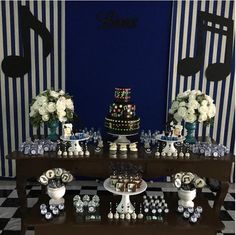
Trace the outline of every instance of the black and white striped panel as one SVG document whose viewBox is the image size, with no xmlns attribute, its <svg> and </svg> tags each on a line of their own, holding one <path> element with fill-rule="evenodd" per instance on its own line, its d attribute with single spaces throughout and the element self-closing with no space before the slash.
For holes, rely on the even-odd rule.
<svg viewBox="0 0 236 235">
<path fill-rule="evenodd" d="M 234 131 L 235 127 L 234 120 L 235 115 L 234 84 L 234 64 L 231 66 L 232 70 L 229 76 L 225 80 L 217 82 L 208 81 L 205 76 L 205 71 L 209 63 L 224 62 L 225 51 L 227 40 L 226 36 L 215 34 L 210 32 L 206 32 L 205 51 L 205 57 L 204 64 L 201 70 L 193 76 L 185 78 L 177 73 L 177 69 L 178 61 L 189 56 L 193 58 L 196 53 L 196 27 L 197 11 L 203 11 L 215 14 L 227 18 L 234 19 L 234 1 L 223 1 L 219 0 L 217 1 L 173 1 L 172 22 L 172 28 L 170 42 L 169 74 L 168 83 L 168 108 L 170 108 L 171 103 L 175 98 L 178 93 L 190 89 L 198 89 L 212 97 L 216 105 L 217 113 L 215 117 L 214 126 L 205 128 L 200 124 L 198 130 L 198 135 L 202 136 L 210 134 L 216 141 L 230 147 L 233 152 L 234 148 Z M 233 54 L 233 61 L 235 61 L 235 54 Z"/>
<path fill-rule="evenodd" d="M 32 135 L 37 133 L 37 130 L 30 125 L 29 120 L 29 105 L 33 97 L 43 90 L 52 88 L 59 89 L 65 89 L 65 1 L 0 1 L 0 64 L 5 57 L 9 55 L 24 55 L 21 35 L 20 6 L 24 5 L 28 6 L 32 14 L 40 21 L 44 23 L 52 35 L 54 47 L 52 52 L 47 58 L 43 58 L 43 42 L 41 38 L 35 31 L 31 30 L 30 35 L 31 61 L 31 70 L 24 77 L 12 78 L 6 76 L 0 67 L 0 93 L 1 91 L 0 101 L 0 176 L 15 176 L 15 167 L 14 163 L 5 159 L 5 156 L 10 152 L 18 148 L 20 144 Z M 40 134 L 46 134 L 47 130 L 44 126 L 40 130 Z"/>
</svg>

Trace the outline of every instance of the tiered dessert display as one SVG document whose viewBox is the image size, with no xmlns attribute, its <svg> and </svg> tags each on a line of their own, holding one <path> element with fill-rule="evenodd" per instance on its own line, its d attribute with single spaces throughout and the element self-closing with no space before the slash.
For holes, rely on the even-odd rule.
<svg viewBox="0 0 236 235">
<path fill-rule="evenodd" d="M 177 153 L 177 149 L 175 148 L 174 143 L 181 142 L 183 142 L 185 139 L 185 137 L 181 136 L 177 136 L 173 134 L 168 134 L 164 133 L 156 136 L 157 140 L 165 142 L 166 144 L 165 148 L 161 151 L 165 152 L 163 153 L 170 154 L 168 153 L 172 154 Z"/>
<path fill-rule="evenodd" d="M 119 204 L 116 209 L 118 213 L 124 214 L 129 213 L 133 213 L 135 207 L 131 204 L 130 200 L 130 196 L 139 194 L 145 191 L 147 187 L 147 183 L 143 180 L 139 174 L 134 175 L 122 174 L 116 175 L 118 174 L 114 173 L 110 177 L 104 181 L 104 188 L 110 192 L 117 195 L 121 195 L 123 197 L 122 198 Z"/>
<path fill-rule="evenodd" d="M 63 141 L 65 141 L 70 142 L 71 146 L 71 151 L 74 152 L 78 152 L 78 153 L 82 152 L 82 149 L 79 142 L 88 140 L 90 136 L 88 134 L 81 132 L 82 133 L 77 133 L 73 134 L 72 129 L 72 124 L 63 124 L 63 135 L 59 138 Z"/>
<path fill-rule="evenodd" d="M 136 106 L 130 102 L 130 97 L 131 89 L 129 88 L 115 88 L 115 101 L 110 105 L 109 112 L 106 118 L 105 119 L 105 126 L 107 130 L 108 133 L 113 135 L 118 136 L 118 138 L 115 142 L 122 143 L 130 143 L 130 142 L 126 137 L 128 136 L 135 135 L 138 133 L 140 126 L 140 120 L 141 119 L 136 116 Z"/>
</svg>

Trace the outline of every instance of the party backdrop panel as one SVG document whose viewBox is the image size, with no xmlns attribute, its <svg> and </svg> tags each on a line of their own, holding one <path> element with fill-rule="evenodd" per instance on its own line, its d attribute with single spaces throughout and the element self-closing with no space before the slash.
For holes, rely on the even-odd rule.
<svg viewBox="0 0 236 235">
<path fill-rule="evenodd" d="M 81 125 L 104 129 L 104 121 L 110 105 L 114 99 L 114 87 L 125 86 L 131 87 L 131 100 L 136 106 L 137 113 L 141 119 L 141 128 L 146 129 L 163 129 L 165 125 L 166 93 L 167 89 L 168 64 L 169 44 L 171 20 L 171 1 L 161 2 L 119 2 L 66 2 L 66 36 L 67 90 L 74 95 L 76 111 L 78 112 Z"/>
<path fill-rule="evenodd" d="M 10 152 L 18 148 L 21 143 L 38 131 L 29 124 L 29 107 L 32 97 L 35 97 L 39 92 L 52 87 L 56 89 L 65 88 L 65 2 L 33 1 L 0 1 L 0 86 L 0 108 L 1 112 L 0 117 L 0 176 L 15 176 L 15 167 L 14 163 L 5 159 L 5 156 Z M 39 132 L 46 135 L 47 129 L 42 127 Z M 17 57 L 17 63 L 11 62 Z M 48 55 L 45 55 L 45 51 L 48 51 Z"/>
<path fill-rule="evenodd" d="M 198 128 L 198 136 L 210 135 L 218 142 L 231 147 L 232 152 L 234 149 L 234 131 L 235 127 L 234 120 L 235 115 L 234 84 L 235 67 L 234 63 L 235 59 L 233 34 L 230 30 L 230 25 L 234 16 L 234 1 L 222 1 L 175 1 L 173 4 L 172 19 L 172 27 L 170 51 L 170 59 L 168 93 L 168 108 L 170 108 L 172 100 L 174 100 L 178 93 L 182 92 L 189 89 L 198 89 L 213 97 L 217 110 L 215 118 L 214 125 L 205 129 L 201 124 Z M 188 76 L 183 76 L 178 69 L 178 64 L 180 64 L 182 59 L 189 57 L 194 57 L 200 61 L 199 55 L 204 55 L 199 71 L 189 71 L 193 73 Z M 221 71 L 215 74 L 213 78 L 209 78 L 207 71 L 208 65 L 215 63 L 223 63 L 222 71 L 229 68 L 229 74 L 222 78 Z M 204 33 L 201 35 L 205 47 L 200 52 L 199 40 L 199 32 Z M 208 15 L 204 22 L 199 21 L 199 16 L 200 12 L 211 13 L 202 15 Z M 208 31 L 201 30 L 202 24 L 205 24 L 210 27 Z M 221 21 L 225 23 L 225 26 L 220 25 Z M 219 33 L 212 33 L 213 30 Z"/>
</svg>

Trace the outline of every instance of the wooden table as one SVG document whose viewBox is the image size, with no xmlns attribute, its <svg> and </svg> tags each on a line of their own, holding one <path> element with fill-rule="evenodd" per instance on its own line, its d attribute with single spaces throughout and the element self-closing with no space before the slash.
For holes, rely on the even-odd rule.
<svg viewBox="0 0 236 235">
<path fill-rule="evenodd" d="M 100 196 L 101 199 L 99 209 L 99 215 L 101 215 L 101 221 L 86 221 L 85 216 L 76 214 L 72 204 L 73 204 L 72 196 L 66 196 L 65 209 L 65 213 L 63 213 L 58 217 L 54 217 L 51 221 L 47 221 L 40 213 L 40 209 L 39 208 L 41 203 L 48 203 L 49 198 L 44 196 L 32 209 L 26 217 L 25 220 L 25 226 L 33 226 L 35 230 L 35 235 L 45 235 L 49 234 L 62 235 L 66 234 L 75 235 L 81 234 L 82 235 L 91 235 L 95 234 L 108 235 L 112 234 L 113 235 L 141 235 L 145 234 L 150 235 L 197 235 L 201 234 L 208 235 L 215 235 L 218 231 L 222 230 L 224 226 L 217 216 L 215 211 L 209 207 L 207 200 L 202 194 L 198 195 L 195 201 L 195 205 L 201 205 L 204 210 L 200 219 L 196 224 L 191 224 L 178 213 L 176 212 L 177 202 L 177 193 L 165 193 L 165 198 L 170 210 L 169 214 L 163 216 L 163 221 L 149 221 L 145 219 L 141 220 L 138 219 L 129 221 L 125 220 L 111 220 L 106 217 L 109 212 L 109 202 L 112 201 L 113 205 L 120 200 L 120 196 L 104 195 Z M 142 195 L 132 196 L 130 201 L 135 202 L 137 206 L 142 200 Z"/>
<path fill-rule="evenodd" d="M 141 151 L 136 155 L 129 155 L 127 159 L 123 159 L 118 156 L 118 158 L 111 158 L 108 151 L 100 152 L 99 154 L 95 153 L 91 150 L 91 156 L 87 158 L 83 157 L 77 158 L 66 158 L 60 157 L 54 152 L 50 152 L 40 156 L 29 156 L 17 151 L 13 152 L 7 156 L 7 159 L 16 160 L 16 185 L 21 207 L 22 214 L 25 214 L 27 206 L 26 186 L 27 182 L 30 178 L 38 178 L 42 173 L 48 169 L 56 167 L 60 167 L 70 171 L 75 176 L 85 176 L 107 178 L 109 175 L 110 168 L 112 164 L 127 163 L 131 163 L 143 168 L 143 178 L 154 178 L 160 176 L 169 176 L 181 171 L 189 171 L 197 174 L 203 177 L 218 179 L 221 183 L 220 189 L 217 193 L 214 203 L 214 209 L 217 215 L 219 215 L 220 208 L 228 191 L 232 163 L 234 160 L 234 156 L 230 154 L 223 157 L 215 159 L 192 154 L 189 159 L 170 159 L 166 157 L 158 159 L 154 157 L 154 154 L 146 154 Z"/>
</svg>

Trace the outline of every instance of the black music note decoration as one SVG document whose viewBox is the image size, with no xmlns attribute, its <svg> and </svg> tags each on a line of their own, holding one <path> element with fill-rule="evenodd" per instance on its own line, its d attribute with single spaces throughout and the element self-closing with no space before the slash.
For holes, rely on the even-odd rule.
<svg viewBox="0 0 236 235">
<path fill-rule="evenodd" d="M 6 76 L 15 78 L 16 77 L 20 77 L 24 75 L 30 71 L 31 66 L 31 62 L 30 39 L 30 29 L 32 29 L 41 36 L 41 37 L 43 41 L 43 57 L 47 57 L 51 51 L 53 47 L 53 41 L 52 37 L 50 33 L 43 23 L 33 16 L 28 7 L 25 6 L 21 6 L 21 12 L 20 10 L 21 16 L 21 24 L 22 40 L 24 52 L 24 56 L 20 56 L 12 55 L 5 57 L 3 61 L 2 62 L 2 69 Z"/>
<path fill-rule="evenodd" d="M 209 64 L 207 68 L 205 73 L 207 80 L 212 81 L 219 81 L 225 79 L 230 73 L 231 61 L 232 57 L 233 37 L 233 20 L 225 18 L 221 16 L 214 15 L 209 13 L 200 11 L 198 15 L 196 30 L 197 38 L 196 37 L 197 45 L 197 55 L 193 58 L 189 57 L 183 59 L 178 62 L 178 74 L 185 76 L 191 76 L 198 72 L 201 68 L 203 64 L 204 60 L 204 52 L 205 47 L 203 44 L 203 38 L 204 32 L 208 31 L 226 36 L 227 40 L 225 54 L 225 59 L 223 64 L 218 62 L 213 64 Z"/>
</svg>

